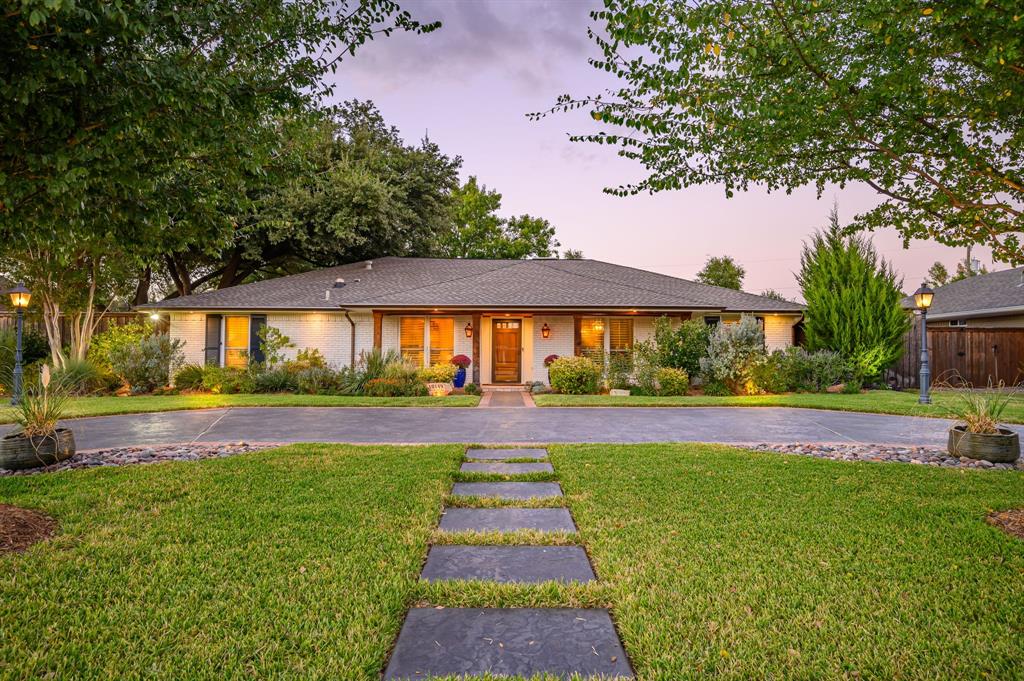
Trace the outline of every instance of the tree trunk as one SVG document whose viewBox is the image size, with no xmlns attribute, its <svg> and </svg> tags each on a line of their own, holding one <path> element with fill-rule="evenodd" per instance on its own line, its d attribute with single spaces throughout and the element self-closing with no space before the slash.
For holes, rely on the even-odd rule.
<svg viewBox="0 0 1024 681">
<path fill-rule="evenodd" d="M 238 269 L 242 259 L 242 253 L 241 248 L 236 247 L 233 251 L 224 269 L 217 287 L 219 289 L 223 289 L 235 285 L 235 279 L 237 275 Z"/>
<path fill-rule="evenodd" d="M 148 266 L 140 273 L 133 301 L 133 305 L 143 305 L 149 303 L 149 293 L 152 281 L 152 268 Z"/>
</svg>

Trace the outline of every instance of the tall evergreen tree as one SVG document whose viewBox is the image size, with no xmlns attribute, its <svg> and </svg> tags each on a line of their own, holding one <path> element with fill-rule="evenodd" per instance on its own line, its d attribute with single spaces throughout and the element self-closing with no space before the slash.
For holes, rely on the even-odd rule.
<svg viewBox="0 0 1024 681">
<path fill-rule="evenodd" d="M 828 228 L 818 232 L 804 245 L 801 257 L 801 270 L 797 278 L 807 305 L 804 323 L 808 347 L 813 350 L 824 349 L 836 351 L 850 361 L 858 378 L 868 381 L 878 378 L 883 370 L 897 360 L 903 352 L 903 338 L 909 327 L 910 318 L 902 306 L 902 281 L 889 263 L 879 257 L 870 239 L 860 235 L 844 236 L 837 210 L 833 207 Z"/>
</svg>

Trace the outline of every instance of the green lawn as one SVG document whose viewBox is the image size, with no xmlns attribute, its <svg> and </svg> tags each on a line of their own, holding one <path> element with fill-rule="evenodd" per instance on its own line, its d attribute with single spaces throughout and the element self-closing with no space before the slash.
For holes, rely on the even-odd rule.
<svg viewBox="0 0 1024 681">
<path fill-rule="evenodd" d="M 476 407 L 480 400 L 478 396 L 464 395 L 453 395 L 446 397 L 398 397 L 390 398 L 293 394 L 188 394 L 178 395 L 111 397 L 113 396 L 73 398 L 69 403 L 67 417 L 79 417 L 226 407 Z M 14 422 L 9 410 L 0 410 L 0 423 Z"/>
<path fill-rule="evenodd" d="M 21 555 L 0 556 L 0 678 L 274 678 L 377 679 L 409 604 L 429 536 L 439 517 L 439 504 L 462 450 L 458 447 L 370 448 L 297 444 L 277 451 L 197 463 L 177 463 L 0 479 L 0 502 L 40 508 L 59 518 L 60 536 Z"/>
<path fill-rule="evenodd" d="M 773 395 L 711 397 L 707 396 L 655 397 L 648 396 L 572 395 L 543 394 L 533 396 L 536 404 L 543 407 L 678 407 L 738 406 L 771 406 L 796 407 L 950 418 L 949 408 L 957 399 L 955 394 L 937 391 L 933 393 L 934 404 L 922 405 L 917 402 L 917 393 L 896 391 L 874 390 L 852 395 L 837 394 L 801 393 Z M 1001 421 L 1012 423 L 1024 423 L 1024 397 L 1014 397 Z"/>
<path fill-rule="evenodd" d="M 277 677 L 377 679 L 408 607 L 415 603 L 443 606 L 609 606 L 640 679 L 646 681 L 697 678 L 1014 678 L 1024 666 L 1024 544 L 983 522 L 988 510 L 1024 506 L 1024 474 L 833 461 L 746 452 L 722 446 L 684 444 L 635 446 L 577 445 L 551 447 L 552 462 L 581 533 L 551 538 L 552 543 L 584 542 L 600 581 L 590 585 L 419 584 L 416 579 L 462 448 L 453 446 L 407 448 L 304 445 L 220 460 L 0 479 L 0 502 L 45 509 L 61 521 L 60 536 L 21 555 L 0 556 L 0 677 Z M 509 542 L 495 535 L 463 535 L 469 542 Z M 511 540 L 537 540 L 524 532 Z"/>
</svg>

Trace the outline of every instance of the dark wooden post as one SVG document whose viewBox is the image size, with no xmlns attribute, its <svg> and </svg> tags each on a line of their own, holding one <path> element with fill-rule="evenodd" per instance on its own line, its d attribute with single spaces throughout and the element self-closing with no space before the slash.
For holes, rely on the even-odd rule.
<svg viewBox="0 0 1024 681">
<path fill-rule="evenodd" d="M 472 317 L 472 329 L 473 333 L 472 340 L 472 382 L 480 386 L 480 345 L 481 323 L 481 314 L 474 314 Z"/>
</svg>

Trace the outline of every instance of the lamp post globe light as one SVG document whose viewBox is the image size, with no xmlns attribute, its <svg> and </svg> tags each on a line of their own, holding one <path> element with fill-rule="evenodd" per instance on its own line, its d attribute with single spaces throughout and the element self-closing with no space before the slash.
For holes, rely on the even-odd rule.
<svg viewBox="0 0 1024 681">
<path fill-rule="evenodd" d="M 931 404 L 930 389 L 930 371 L 927 341 L 927 311 L 933 302 L 934 292 L 925 281 L 914 294 L 914 302 L 921 315 L 921 343 L 920 366 L 920 389 L 919 404 Z"/>
<path fill-rule="evenodd" d="M 15 350 L 11 404 L 16 406 L 20 403 L 22 392 L 22 380 L 23 376 L 22 359 L 23 321 L 24 310 L 30 303 L 31 293 L 21 282 L 19 284 L 6 292 L 10 298 L 12 306 L 16 309 L 17 316 L 16 327 L 16 345 Z"/>
</svg>

